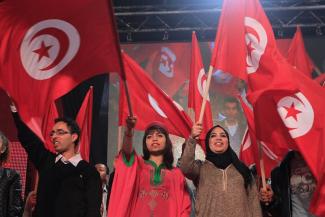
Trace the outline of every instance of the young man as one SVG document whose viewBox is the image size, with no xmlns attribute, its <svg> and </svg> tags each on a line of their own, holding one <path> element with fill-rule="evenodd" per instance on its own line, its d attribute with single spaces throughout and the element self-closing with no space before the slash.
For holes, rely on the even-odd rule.
<svg viewBox="0 0 325 217">
<path fill-rule="evenodd" d="M 39 182 L 37 192 L 37 201 L 33 217 L 100 217 L 101 193 L 101 184 L 99 175 L 95 168 L 87 162 L 83 160 L 78 152 L 78 143 L 80 136 L 80 130 L 76 122 L 70 119 L 62 118 L 56 119 L 52 130 L 49 134 L 55 150 L 57 154 L 52 153 L 45 149 L 44 145 L 41 141 L 21 120 L 18 114 L 12 106 L 13 115 L 18 131 L 18 137 L 29 157 L 39 172 Z"/>
<path fill-rule="evenodd" d="M 246 125 L 241 116 L 241 110 L 239 102 L 236 98 L 232 97 L 226 97 L 224 101 L 223 110 L 223 114 L 227 117 L 223 121 L 216 123 L 224 128 L 229 132 L 231 148 L 235 151 L 235 152 L 239 157 L 240 147 L 246 128 Z"/>
</svg>

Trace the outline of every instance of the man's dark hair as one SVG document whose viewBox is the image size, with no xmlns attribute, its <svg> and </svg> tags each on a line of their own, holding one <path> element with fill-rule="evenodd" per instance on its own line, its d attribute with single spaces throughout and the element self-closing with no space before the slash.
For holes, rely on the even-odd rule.
<svg viewBox="0 0 325 217">
<path fill-rule="evenodd" d="M 239 101 L 234 97 L 229 97 L 231 96 L 227 97 L 224 99 L 223 107 L 225 108 L 225 104 L 228 103 L 235 103 L 238 110 L 239 111 L 241 111 L 241 107 Z"/>
<path fill-rule="evenodd" d="M 2 141 L 2 149 L 4 149 L 6 150 L 2 153 L 0 153 L 0 165 L 1 165 L 5 162 L 7 161 L 9 154 L 9 142 L 7 138 L 4 134 L 4 133 L 0 131 L 0 144 Z M 1 149 L 0 151 L 2 151 Z"/>
<path fill-rule="evenodd" d="M 80 138 L 80 129 L 78 125 L 75 120 L 72 119 L 67 117 L 59 117 L 54 120 L 55 123 L 62 122 L 66 123 L 67 126 L 71 134 L 77 134 L 78 136 L 78 137 L 74 143 L 76 147 L 77 144 L 78 145 Z"/>
<path fill-rule="evenodd" d="M 150 153 L 147 147 L 146 142 L 146 137 L 154 131 L 158 131 L 160 133 L 164 134 L 166 139 L 166 145 L 163 156 L 163 162 L 168 170 L 173 168 L 173 164 L 172 166 L 174 159 L 172 149 L 172 143 L 170 139 L 169 135 L 167 131 L 164 127 L 157 125 L 153 125 L 148 128 L 147 128 L 143 137 L 143 159 L 145 160 L 149 160 L 150 156 Z"/>
</svg>

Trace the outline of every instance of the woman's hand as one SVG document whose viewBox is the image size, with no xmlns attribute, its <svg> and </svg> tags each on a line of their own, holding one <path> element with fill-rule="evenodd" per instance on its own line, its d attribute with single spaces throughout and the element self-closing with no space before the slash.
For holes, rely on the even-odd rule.
<svg viewBox="0 0 325 217">
<path fill-rule="evenodd" d="M 133 116 L 128 116 L 126 120 L 126 125 L 128 130 L 130 130 L 134 129 L 135 126 L 137 121 L 137 117 Z"/>
<path fill-rule="evenodd" d="M 192 127 L 191 134 L 191 138 L 198 139 L 198 138 L 202 132 L 203 130 L 202 124 L 198 122 L 196 122 Z"/>
<path fill-rule="evenodd" d="M 262 188 L 261 188 L 259 193 L 260 199 L 260 201 L 265 203 L 267 204 L 271 202 L 272 202 L 273 194 L 274 194 L 270 186 L 271 185 L 266 185 L 266 189 Z"/>
</svg>

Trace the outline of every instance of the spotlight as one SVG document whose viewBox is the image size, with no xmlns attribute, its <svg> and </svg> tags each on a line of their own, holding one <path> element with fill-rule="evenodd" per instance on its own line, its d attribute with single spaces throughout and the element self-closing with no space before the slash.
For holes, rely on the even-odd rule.
<svg viewBox="0 0 325 217">
<path fill-rule="evenodd" d="M 166 41 L 169 39 L 169 35 L 167 31 L 165 31 L 163 37 L 164 38 L 161 40 Z"/>
<path fill-rule="evenodd" d="M 315 30 L 316 35 L 318 36 L 322 36 L 323 34 L 321 27 L 322 26 L 317 26 Z"/>
<path fill-rule="evenodd" d="M 284 33 L 282 29 L 278 29 L 277 32 L 277 34 L 279 38 L 283 38 Z"/>
<path fill-rule="evenodd" d="M 131 32 L 128 32 L 126 38 L 127 43 L 128 42 L 132 42 L 133 41 Z"/>
</svg>

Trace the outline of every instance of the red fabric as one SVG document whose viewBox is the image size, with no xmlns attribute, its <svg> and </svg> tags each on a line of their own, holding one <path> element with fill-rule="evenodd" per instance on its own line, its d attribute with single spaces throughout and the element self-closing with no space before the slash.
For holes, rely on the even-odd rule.
<svg viewBox="0 0 325 217">
<path fill-rule="evenodd" d="M 181 107 L 177 104 L 155 84 L 137 63 L 124 53 L 122 53 L 126 75 L 126 78 L 129 90 L 133 113 L 138 119 L 137 123 L 135 127 L 138 130 L 144 130 L 148 124 L 154 121 L 158 121 L 163 123 L 171 134 L 177 135 L 185 138 L 189 137 L 192 124 L 190 119 L 184 112 Z M 126 117 L 129 115 L 123 81 L 120 85 L 119 119 L 119 125 L 124 125 Z"/>
<path fill-rule="evenodd" d="M 318 83 L 323 87 L 325 87 L 325 73 L 322 73 L 322 74 L 315 78 L 314 80 Z"/>
<path fill-rule="evenodd" d="M 50 137 L 49 134 L 52 130 L 54 124 L 54 120 L 59 117 L 59 116 L 55 102 L 53 101 L 50 106 L 46 115 L 42 123 L 42 134 L 45 140 L 45 142 L 44 143 L 46 148 L 53 153 L 55 153 L 54 147 L 53 145 Z"/>
<path fill-rule="evenodd" d="M 256 136 L 256 132 L 254 119 L 254 115 L 252 109 L 246 103 L 242 98 L 239 98 L 247 121 L 248 128 L 244 136 L 241 147 L 240 158 L 248 167 L 255 163 L 258 174 L 261 175 L 260 163 L 259 150 L 258 142 Z M 285 148 L 280 148 L 269 143 L 261 142 L 262 156 L 264 163 L 264 168 L 266 177 L 269 178 L 271 174 L 272 169 L 279 165 L 279 164 L 287 153 L 289 149 Z"/>
<path fill-rule="evenodd" d="M 120 154 L 115 162 L 115 172 L 108 210 L 108 216 L 121 217 L 131 217 L 148 216 L 163 217 L 167 216 L 174 217 L 189 217 L 191 210 L 191 203 L 189 195 L 186 188 L 185 178 L 181 171 L 177 168 L 173 168 L 172 170 L 162 169 L 162 183 L 156 186 L 151 183 L 153 179 L 153 166 L 147 163 L 139 156 L 135 154 L 133 165 L 127 166 L 123 160 L 122 154 Z"/>
<path fill-rule="evenodd" d="M 91 137 L 92 122 L 93 94 L 93 87 L 90 87 L 84 99 L 80 109 L 76 118 L 76 121 L 80 127 L 81 131 L 81 135 L 79 143 L 79 150 L 82 157 L 82 159 L 87 160 L 85 161 L 89 162 L 90 151 Z"/>
<path fill-rule="evenodd" d="M 188 108 L 193 110 L 194 112 L 195 123 L 199 118 L 205 90 L 207 77 L 205 73 L 201 55 L 200 49 L 195 32 L 192 32 L 192 52 L 191 65 L 189 85 L 188 100 Z M 200 141 L 202 149 L 205 151 L 205 137 L 207 132 L 213 125 L 211 108 L 209 94 L 207 100 L 202 122 L 203 130 L 200 136 Z"/>
<path fill-rule="evenodd" d="M 255 156 L 258 156 L 258 151 L 255 145 L 256 145 L 255 143 L 253 144 L 251 139 L 250 134 L 248 129 L 246 129 L 241 146 L 239 157 L 239 158 L 246 166 L 250 167 L 253 165 L 258 165 L 258 157 Z M 259 172 L 259 170 L 256 171 Z"/>
<path fill-rule="evenodd" d="M 59 0 L 52 1 L 34 0 L 6 0 L 1 2 L 0 9 L 0 27 L 1 31 L 0 44 L 0 86 L 8 92 L 15 102 L 22 119 L 39 137 L 43 139 L 41 131 L 43 116 L 53 100 L 65 94 L 82 81 L 97 74 L 108 72 L 121 72 L 120 66 L 119 49 L 112 9 L 110 1 L 102 0 L 95 1 L 89 0 L 80 0 L 77 4 L 73 1 Z"/>
<path fill-rule="evenodd" d="M 276 47 L 274 36 L 271 26 L 260 4 L 257 0 L 236 1 L 225 0 L 222 13 L 220 20 L 225 22 L 221 26 L 229 28 L 221 30 L 219 41 L 223 47 L 229 45 L 228 49 L 222 50 L 227 53 L 218 53 L 219 57 L 223 55 L 229 60 L 220 63 L 227 64 L 237 65 L 237 67 L 228 67 L 233 74 L 245 79 L 248 83 L 250 97 L 249 98 L 254 108 L 254 115 L 256 130 L 256 134 L 259 140 L 268 143 L 273 144 L 280 148 L 290 148 L 299 150 L 306 161 L 317 181 L 319 181 L 322 168 L 319 162 L 324 162 L 325 153 L 323 149 L 324 143 L 324 120 L 325 94 L 323 90 L 319 85 L 299 71 L 291 66 L 279 52 Z M 236 31 L 236 40 L 230 41 L 233 37 L 229 35 L 234 33 Z M 233 15 L 234 9 L 238 10 L 235 17 Z M 233 25 L 229 25 L 228 20 L 232 20 Z M 231 47 L 232 43 L 238 45 L 238 47 Z"/>
<path fill-rule="evenodd" d="M 27 160 L 27 154 L 24 149 L 21 145 L 20 142 L 10 142 L 10 153 L 8 162 L 3 167 L 15 169 L 20 175 L 21 176 L 22 192 L 22 196 L 26 195 L 25 194 L 26 184 L 26 180 Z"/>
<path fill-rule="evenodd" d="M 244 17 L 245 0 L 237 1 L 227 1 L 225 0 L 222 7 L 222 11 L 221 15 L 219 19 L 218 29 L 215 41 L 215 44 L 211 59 L 210 65 L 224 72 L 230 73 L 246 81 L 246 65 L 245 58 L 241 58 L 246 56 L 246 49 L 245 38 L 241 37 L 244 34 L 245 30 L 244 26 L 239 24 L 243 23 L 243 20 L 238 21 Z M 228 17 L 227 18 L 227 14 L 232 15 L 232 18 Z M 233 58 L 237 55 L 239 58 Z"/>
<path fill-rule="evenodd" d="M 291 42 L 290 49 L 289 47 L 287 59 L 289 63 L 296 67 L 299 71 L 304 73 L 306 76 L 310 77 L 314 67 L 314 65 L 307 52 L 305 48 L 303 38 L 300 27 L 298 26 L 295 34 Z"/>
</svg>

